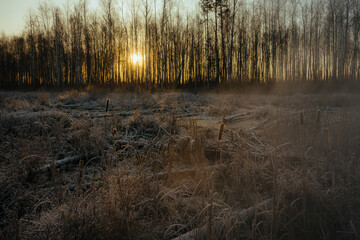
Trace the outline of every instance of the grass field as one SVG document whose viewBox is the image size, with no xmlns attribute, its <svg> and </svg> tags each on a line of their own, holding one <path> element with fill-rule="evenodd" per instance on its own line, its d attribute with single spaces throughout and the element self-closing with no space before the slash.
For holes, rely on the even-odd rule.
<svg viewBox="0 0 360 240">
<path fill-rule="evenodd" d="M 205 94 L 173 93 L 135 94 L 94 91 L 70 91 L 61 93 L 41 92 L 0 92 L 0 239 L 291 239 L 360 239 L 360 94 L 300 94 L 292 95 L 264 94 Z"/>
</svg>

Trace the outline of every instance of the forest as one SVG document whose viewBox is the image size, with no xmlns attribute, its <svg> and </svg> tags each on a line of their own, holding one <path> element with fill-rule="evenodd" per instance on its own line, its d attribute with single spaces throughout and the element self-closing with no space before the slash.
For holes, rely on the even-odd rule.
<svg viewBox="0 0 360 240">
<path fill-rule="evenodd" d="M 132 0 L 125 3 L 112 0 L 101 0 L 99 9 L 89 11 L 88 0 L 81 0 L 58 6 L 45 1 L 40 3 L 36 10 L 30 10 L 26 16 L 26 25 L 21 34 L 10 36 L 3 34 L 0 38 L 0 88 L 53 88 L 62 89 L 92 86 L 116 86 L 128 90 L 141 88 L 152 89 L 174 88 L 188 86 L 197 88 L 224 85 L 272 84 L 278 82 L 299 82 L 350 83 L 358 82 L 360 77 L 359 60 L 360 0 L 259 0 L 255 1 L 239 0 L 200 0 L 194 9 L 177 0 Z"/>
</svg>

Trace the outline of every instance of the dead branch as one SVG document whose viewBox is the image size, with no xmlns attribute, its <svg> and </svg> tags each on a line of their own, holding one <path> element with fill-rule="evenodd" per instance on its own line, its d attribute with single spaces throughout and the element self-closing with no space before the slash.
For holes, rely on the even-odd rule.
<svg viewBox="0 0 360 240">
<path fill-rule="evenodd" d="M 81 189 L 88 189 L 92 187 L 93 185 L 95 186 L 99 186 L 100 184 L 99 182 L 95 182 L 93 183 L 84 183 L 80 185 L 78 184 L 70 184 L 63 186 L 61 186 L 61 189 L 66 190 L 73 191 L 77 188 L 75 187 L 81 187 Z"/>
<path fill-rule="evenodd" d="M 125 145 L 129 145 L 133 146 L 142 147 L 149 143 L 148 142 L 143 140 L 134 141 L 132 140 L 118 140 L 114 143 L 117 145 L 121 145 L 121 146 Z"/>
<path fill-rule="evenodd" d="M 54 165 L 55 168 L 58 168 L 64 165 L 72 163 L 76 163 L 80 161 L 81 159 L 94 157 L 95 154 L 93 153 L 89 153 L 91 154 L 83 154 L 71 157 L 66 158 L 55 162 Z M 49 164 L 40 168 L 39 172 L 47 172 L 51 170 L 52 165 L 50 164 Z"/>
<path fill-rule="evenodd" d="M 187 168 L 189 169 L 185 169 L 168 172 L 164 171 L 165 172 L 156 173 L 150 176 L 150 178 L 155 179 L 165 179 L 172 175 L 193 175 L 202 170 L 201 168 Z M 218 164 L 216 165 L 208 166 L 203 168 L 203 170 L 215 170 L 224 169 L 228 168 L 228 165 L 224 164 Z"/>
<path fill-rule="evenodd" d="M 253 218 L 256 212 L 267 211 L 271 209 L 272 207 L 272 198 L 271 198 L 261 202 L 261 203 L 246 209 L 239 212 L 235 212 L 233 217 L 240 222 L 246 221 L 247 219 L 252 218 Z M 187 240 L 202 239 L 206 239 L 207 233 L 207 226 L 203 226 L 192 230 L 178 237 L 171 239 L 174 240 Z M 218 222 L 215 222 L 212 226 L 214 232 L 221 232 L 221 227 L 223 225 Z"/>
<path fill-rule="evenodd" d="M 268 118 L 267 118 L 263 120 L 255 126 L 254 126 L 248 129 L 250 130 L 247 131 L 253 131 L 258 129 L 259 127 L 264 126 L 264 124 L 270 119 Z"/>
<path fill-rule="evenodd" d="M 84 110 L 99 110 L 99 111 L 103 109 L 102 107 L 101 109 L 101 107 L 88 104 L 68 104 L 66 105 L 59 105 L 56 107 L 61 108 L 67 109 Z"/>
<path fill-rule="evenodd" d="M 250 117 L 248 116 L 252 113 L 250 112 L 244 112 L 246 113 L 241 113 L 228 116 L 224 117 L 224 122 L 227 123 L 239 120 L 242 120 L 248 118 Z"/>
<path fill-rule="evenodd" d="M 134 114 L 134 112 L 119 112 L 110 114 L 109 113 L 103 114 L 92 114 L 94 115 L 90 114 L 91 119 L 92 118 L 99 118 L 108 117 L 119 116 L 126 117 L 130 116 Z"/>
</svg>

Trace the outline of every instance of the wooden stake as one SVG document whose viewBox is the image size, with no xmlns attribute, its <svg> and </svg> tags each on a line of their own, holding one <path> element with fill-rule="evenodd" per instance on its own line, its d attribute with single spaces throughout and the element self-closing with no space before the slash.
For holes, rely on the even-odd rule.
<svg viewBox="0 0 360 240">
<path fill-rule="evenodd" d="M 316 122 L 319 123 L 320 122 L 321 112 L 320 110 L 317 111 L 317 115 Z"/>
<path fill-rule="evenodd" d="M 224 122 L 222 122 L 219 129 L 218 136 L 218 137 L 219 142 L 222 138 L 222 135 L 224 127 Z"/>
<path fill-rule="evenodd" d="M 110 99 L 108 97 L 106 104 L 106 114 L 108 111 Z"/>
</svg>

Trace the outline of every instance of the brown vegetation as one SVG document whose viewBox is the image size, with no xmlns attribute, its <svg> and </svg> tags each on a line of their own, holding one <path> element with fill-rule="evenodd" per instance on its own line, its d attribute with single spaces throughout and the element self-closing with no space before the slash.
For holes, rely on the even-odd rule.
<svg viewBox="0 0 360 240">
<path fill-rule="evenodd" d="M 360 214 L 357 210 L 360 205 L 360 147 L 359 95 L 335 94 L 330 96 L 315 94 L 290 96 L 284 95 L 262 95 L 165 93 L 145 95 L 71 91 L 64 93 L 0 93 L 1 104 L 0 113 L 0 238 L 9 239 L 239 239 L 358 239 L 360 230 Z"/>
</svg>

